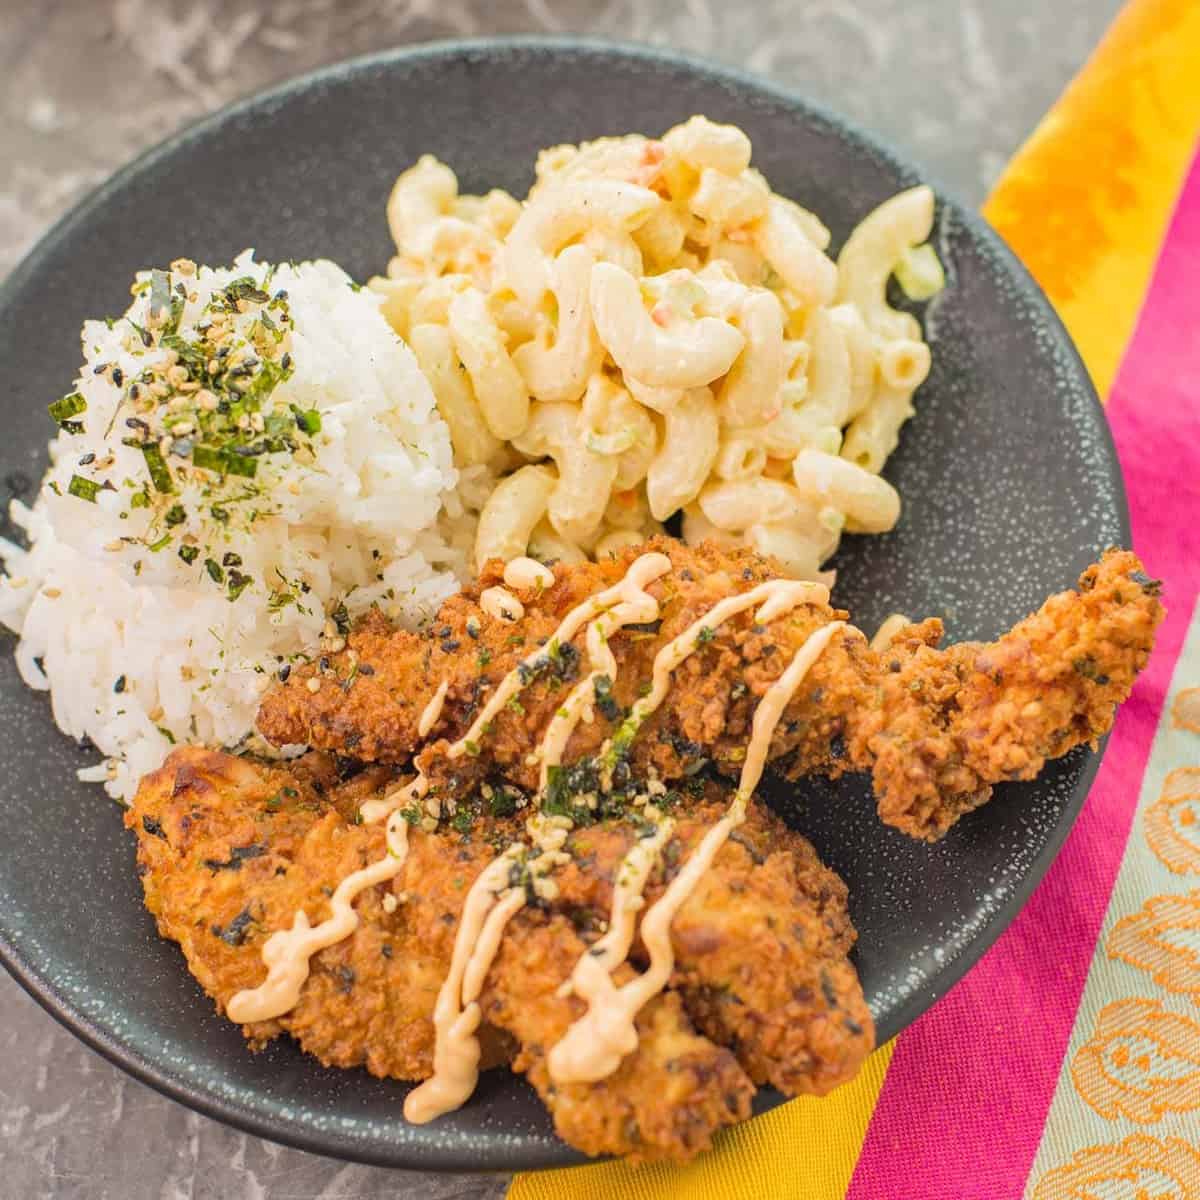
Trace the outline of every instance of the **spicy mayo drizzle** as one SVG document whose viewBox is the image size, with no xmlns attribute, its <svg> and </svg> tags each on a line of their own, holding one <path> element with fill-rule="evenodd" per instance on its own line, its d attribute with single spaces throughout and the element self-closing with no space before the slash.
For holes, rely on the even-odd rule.
<svg viewBox="0 0 1200 1200">
<path fill-rule="evenodd" d="M 588 1002 L 588 1009 L 550 1053 L 550 1073 L 555 1082 L 602 1079 L 637 1045 L 636 1014 L 668 982 L 673 966 L 669 926 L 731 833 L 744 820 L 747 803 L 760 778 L 775 726 L 804 676 L 842 622 L 834 622 L 811 635 L 757 707 L 737 794 L 724 817 L 706 833 L 693 855 L 642 921 L 642 936 L 652 960 L 647 971 L 618 990 L 610 976 L 629 954 L 645 884 L 674 828 L 674 820 L 645 810 L 658 827 L 629 850 L 618 871 L 608 932 L 580 959 L 567 986 Z M 466 897 L 450 966 L 435 1008 L 434 1074 L 406 1098 L 405 1117 L 418 1124 L 459 1106 L 473 1091 L 478 1075 L 479 996 L 508 921 L 525 903 L 524 887 L 510 885 L 511 867 L 526 856 L 527 847 L 518 841 L 481 872 Z M 262 949 L 269 976 L 259 987 L 235 994 L 228 1007 L 230 1017 L 240 1022 L 270 1019 L 293 1007 L 308 974 L 310 955 L 352 933 L 359 921 L 351 903 L 364 888 L 394 877 L 404 867 L 407 825 L 399 810 L 425 798 L 431 783 L 421 771 L 409 783 L 362 805 L 361 818 L 368 823 L 388 817 L 388 857 L 346 877 L 332 896 L 332 916 L 313 929 L 302 909 L 295 916 L 292 929 L 272 934 Z M 590 708 L 597 676 L 615 678 L 617 665 L 607 639 L 623 626 L 657 619 L 660 606 L 645 588 L 671 570 L 671 561 L 662 553 L 649 553 L 636 558 L 620 581 L 568 611 L 550 639 L 551 647 L 571 641 L 584 626 L 590 670 L 551 720 L 539 749 L 543 790 L 551 767 L 559 764 L 572 732 Z M 721 602 L 661 650 L 655 658 L 650 692 L 636 703 L 618 733 L 630 739 L 667 696 L 672 672 L 718 627 L 735 614 L 757 606 L 756 620 L 765 624 L 800 604 L 828 602 L 828 589 L 821 584 L 773 580 Z M 531 681 L 544 651 L 539 647 L 508 672 L 464 735 L 446 749 L 451 759 L 473 751 L 491 720 Z M 507 565 L 503 582 L 513 588 L 547 587 L 554 575 L 532 559 L 517 559 Z M 439 719 L 449 685 L 444 679 L 420 715 L 417 733 L 425 737 Z"/>
<path fill-rule="evenodd" d="M 579 958 L 570 980 L 572 988 L 589 1006 L 551 1050 L 548 1059 L 549 1074 L 555 1083 L 594 1082 L 611 1074 L 639 1042 L 634 1020 L 642 1007 L 668 984 L 675 961 L 669 933 L 673 920 L 734 830 L 744 821 L 748 802 L 760 780 L 774 730 L 807 672 L 844 622 L 836 621 L 811 633 L 778 680 L 771 685 L 756 709 L 737 793 L 725 814 L 705 835 L 698 847 L 642 921 L 641 935 L 651 960 L 646 971 L 618 989 L 610 974 L 627 957 L 633 934 L 629 889 L 636 885 L 639 897 L 652 866 L 641 846 L 636 844 L 618 869 L 609 933 L 596 945 L 604 945 L 599 956 L 587 951 Z M 680 661 L 695 648 L 701 628 L 711 627 L 755 603 L 732 604 L 760 592 L 760 588 L 724 602 L 660 652 L 655 664 L 656 677 L 660 659 Z M 801 593 L 776 588 L 759 610 L 757 618 L 764 623 L 804 600 Z"/>
<path fill-rule="evenodd" d="M 617 673 L 617 662 L 607 641 L 613 633 L 627 625 L 654 621 L 659 615 L 658 601 L 644 589 L 671 569 L 670 560 L 663 554 L 647 554 L 636 559 L 620 582 L 600 595 L 613 598 L 613 605 L 590 622 L 585 635 L 590 671 L 576 686 L 552 718 L 543 737 L 540 752 L 541 763 L 539 789 L 545 791 L 550 768 L 559 765 L 571 734 L 593 701 L 596 679 L 603 674 L 613 681 Z"/>
<path fill-rule="evenodd" d="M 527 849 L 518 842 L 492 861 L 477 878 L 465 900 L 448 973 L 439 992 L 434 1015 L 436 1034 L 433 1075 L 406 1096 L 404 1117 L 415 1125 L 425 1123 L 462 1105 L 476 1087 L 481 1049 L 476 1033 L 482 1017 L 478 997 L 508 921 L 525 904 L 524 886 L 510 887 L 510 871 Z"/>
<path fill-rule="evenodd" d="M 432 697 L 423 710 L 418 721 L 417 731 L 419 737 L 425 738 L 436 724 L 441 713 L 448 690 L 449 684 L 448 679 L 443 679 Z"/>
<path fill-rule="evenodd" d="M 237 992 L 228 1002 L 227 1013 L 234 1022 L 248 1023 L 272 1019 L 288 1011 L 298 1002 L 301 989 L 308 976 L 312 955 L 350 935 L 358 927 L 359 919 L 352 902 L 366 888 L 394 878 L 403 867 L 407 852 L 407 823 L 395 812 L 389 819 L 386 832 L 387 852 L 385 857 L 345 877 L 340 883 L 330 900 L 331 915 L 313 928 L 303 908 L 296 912 L 291 929 L 276 931 L 262 946 L 262 959 L 268 970 L 267 978 L 255 988 Z"/>
</svg>

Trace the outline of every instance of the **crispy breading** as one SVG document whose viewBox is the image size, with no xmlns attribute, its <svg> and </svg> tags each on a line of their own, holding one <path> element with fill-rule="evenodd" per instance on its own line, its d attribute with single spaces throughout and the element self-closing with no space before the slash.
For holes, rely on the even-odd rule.
<svg viewBox="0 0 1200 1200">
<path fill-rule="evenodd" d="M 872 1045 L 873 1027 L 853 968 L 845 957 L 854 939 L 842 882 L 820 864 L 810 845 L 755 804 L 672 923 L 676 970 L 670 988 L 648 1004 L 638 1018 L 639 1046 L 610 1077 L 593 1084 L 554 1085 L 545 1055 L 585 1006 L 558 989 L 604 927 L 621 858 L 644 829 L 634 817 L 576 829 L 568 844 L 573 860 L 554 875 L 560 891 L 552 903 L 531 896 L 509 926 L 481 997 L 485 1062 L 513 1061 L 544 1097 L 562 1137 L 587 1152 L 684 1159 L 707 1147 L 717 1129 L 748 1116 L 754 1082 L 772 1082 L 789 1093 L 821 1092 L 853 1076 Z M 138 835 L 139 873 L 162 935 L 180 942 L 190 969 L 223 1013 L 233 993 L 263 981 L 262 943 L 303 909 L 314 924 L 328 914 L 327 898 L 346 875 L 387 854 L 382 825 L 356 823 L 361 803 L 395 781 L 389 768 L 372 768 L 342 783 L 329 757 L 315 753 L 285 767 L 196 748 L 181 748 L 143 782 L 125 821 Z M 434 1003 L 449 964 L 462 906 L 474 878 L 502 847 L 523 836 L 520 813 L 504 819 L 479 816 L 464 830 L 410 831 L 408 859 L 393 883 L 366 888 L 353 903 L 361 923 L 350 936 L 315 955 L 297 1006 L 276 1019 L 243 1026 L 255 1048 L 285 1031 L 324 1063 L 405 1079 L 426 1078 L 432 1069 Z M 652 905 L 729 801 L 724 786 L 709 781 L 675 797 L 677 828 L 645 890 Z M 619 983 L 645 963 L 645 950 L 638 941 Z"/>
<path fill-rule="evenodd" d="M 676 916 L 670 928 L 676 966 L 672 982 L 699 1028 L 718 1042 L 729 1045 L 755 1084 L 769 1083 L 789 1095 L 825 1092 L 855 1076 L 874 1043 L 874 1026 L 855 971 L 846 957 L 856 937 L 848 916 L 846 884 L 820 862 L 811 845 L 762 806 L 755 803 Z M 573 860 L 558 873 L 559 903 L 571 906 L 574 925 L 591 931 L 607 918 L 618 864 L 637 836 L 627 824 L 603 823 L 573 832 L 568 847 Z M 647 905 L 653 904 L 725 808 L 705 800 L 679 818 L 674 835 L 664 848 L 663 867 L 652 874 L 644 893 Z M 631 960 L 644 965 L 647 956 L 639 939 Z"/>
<path fill-rule="evenodd" d="M 613 1074 L 595 1083 L 556 1084 L 550 1077 L 547 1060 L 549 1050 L 584 1011 L 582 1001 L 558 993 L 587 946 L 569 917 L 556 909 L 550 916 L 528 907 L 509 924 L 481 1000 L 484 1019 L 514 1035 L 520 1046 L 512 1067 L 526 1075 L 552 1113 L 559 1136 L 588 1154 L 619 1154 L 638 1160 L 668 1157 L 683 1160 L 709 1148 L 714 1131 L 748 1117 L 754 1086 L 730 1051 L 696 1032 L 676 993 L 667 990 L 651 1000 L 635 1020 L 640 1042 L 636 1051 L 625 1058 Z M 619 983 L 633 976 L 633 968 L 625 964 L 615 975 Z"/>
<path fill-rule="evenodd" d="M 812 668 L 772 737 L 771 754 L 790 776 L 871 771 L 882 819 L 916 837 L 935 841 L 963 814 L 987 800 L 994 782 L 1034 776 L 1045 761 L 1104 734 L 1148 657 L 1163 612 L 1157 589 L 1132 553 L 1112 550 L 1082 575 L 1078 591 L 1061 593 L 995 643 L 936 648 L 943 629 L 935 618 L 910 627 L 879 655 L 852 626 L 839 632 Z M 448 742 L 462 736 L 489 693 L 519 661 L 549 638 L 565 614 L 593 593 L 616 582 L 639 552 L 656 549 L 670 556 L 674 569 L 647 589 L 660 603 L 661 622 L 616 633 L 609 642 L 618 663 L 611 713 L 620 719 L 649 679 L 655 653 L 724 598 L 775 576 L 771 562 L 745 550 L 721 551 L 706 543 L 693 549 L 665 537 L 602 562 L 556 567 L 553 586 L 519 592 L 527 614 L 516 624 L 492 619 L 478 604 L 479 591 L 500 581 L 501 563 L 490 562 L 475 587 L 446 601 L 435 620 L 419 634 L 394 629 L 376 613 L 358 624 L 345 651 L 296 670 L 263 700 L 259 730 L 276 744 L 304 743 L 377 763 L 419 762 L 445 795 L 461 794 L 494 770 L 532 791 L 538 770 L 531 753 L 581 668 L 583 635 L 563 647 L 546 647 L 548 664 L 492 722 L 481 759 L 446 759 Z M 847 614 L 811 603 L 759 627 L 750 611 L 733 617 L 675 671 L 670 694 L 635 739 L 628 763 L 636 776 L 652 765 L 664 779 L 676 779 L 709 760 L 729 775 L 739 770 L 756 704 L 812 631 Z M 563 760 L 573 762 L 594 755 L 615 725 L 599 710 L 595 720 L 578 725 Z M 444 679 L 450 687 L 431 743 L 417 735 L 418 718 Z"/>
</svg>

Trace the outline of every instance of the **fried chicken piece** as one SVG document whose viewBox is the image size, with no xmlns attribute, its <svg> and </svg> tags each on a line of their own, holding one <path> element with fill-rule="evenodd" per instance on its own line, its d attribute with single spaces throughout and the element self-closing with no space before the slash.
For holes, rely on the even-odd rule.
<svg viewBox="0 0 1200 1200">
<path fill-rule="evenodd" d="M 748 1118 L 754 1087 L 732 1052 L 695 1032 L 678 995 L 667 990 L 651 1000 L 637 1017 L 638 1049 L 625 1058 L 613 1074 L 595 1083 L 556 1084 L 550 1077 L 547 1061 L 549 1050 L 585 1010 L 581 1001 L 558 993 L 587 947 L 570 919 L 557 910 L 548 917 L 527 907 L 510 922 L 481 1000 L 484 1019 L 512 1034 L 521 1046 L 512 1067 L 526 1075 L 554 1116 L 556 1132 L 566 1141 L 589 1154 L 627 1155 L 634 1161 L 664 1157 L 685 1160 L 709 1148 L 715 1130 Z M 614 976 L 619 983 L 633 977 L 633 968 L 625 963 Z"/>
<path fill-rule="evenodd" d="M 392 777 L 389 769 L 370 770 L 341 785 L 329 758 L 316 754 L 284 767 L 188 746 L 174 751 L 159 770 L 144 778 L 124 821 L 138 834 L 138 861 L 147 907 L 155 915 L 161 935 L 179 942 L 191 971 L 223 1015 L 232 995 L 262 982 L 261 944 L 273 931 L 289 927 L 301 907 L 315 925 L 328 914 L 326 900 L 342 878 L 386 853 L 383 827 L 352 824 L 358 805 Z M 354 905 L 362 920 L 354 935 L 317 954 L 297 1005 L 278 1019 L 242 1026 L 254 1049 L 286 1031 L 326 1066 L 365 1066 L 373 1075 L 424 1079 L 432 1069 L 433 1026 L 431 1016 L 450 952 L 438 943 L 427 946 L 414 936 L 410 912 L 402 908 L 389 915 L 383 908 L 384 888 L 364 890 Z"/>
<path fill-rule="evenodd" d="M 755 804 L 676 916 L 671 931 L 676 963 L 672 986 L 680 991 L 689 1015 L 707 1036 L 730 1047 L 755 1084 L 769 1083 L 788 1095 L 823 1094 L 854 1077 L 874 1045 L 874 1025 L 855 970 L 846 957 L 856 937 L 848 916 L 846 884 L 820 862 L 812 846 L 762 805 Z M 611 910 L 613 885 L 621 860 L 637 836 L 628 824 L 607 822 L 575 831 L 567 845 L 573 859 L 557 876 L 560 905 L 570 906 L 575 927 L 597 929 Z M 725 808 L 710 801 L 716 789 L 710 789 L 706 800 L 679 818 L 674 835 L 664 849 L 663 866 L 651 875 L 644 893 L 647 905 L 653 904 Z M 632 960 L 643 966 L 648 958 L 639 939 L 633 949 Z"/>
<path fill-rule="evenodd" d="M 753 1078 L 776 1080 L 791 1090 L 821 1091 L 852 1074 L 870 1046 L 870 1019 L 846 952 L 853 938 L 841 883 L 820 865 L 808 844 L 756 808 L 675 919 L 678 992 L 668 990 L 647 1004 L 638 1019 L 639 1045 L 610 1077 L 593 1084 L 554 1085 L 545 1055 L 585 1007 L 557 990 L 598 933 L 620 859 L 639 832 L 627 821 L 609 821 L 576 832 L 575 863 L 559 872 L 561 893 L 550 905 L 534 896 L 510 923 L 482 993 L 484 1065 L 513 1060 L 545 1098 L 561 1137 L 589 1153 L 625 1154 L 640 1158 L 687 1158 L 707 1147 L 717 1129 L 748 1116 Z M 192 972 L 224 1013 L 232 995 L 263 980 L 262 943 L 303 908 L 314 925 L 327 914 L 327 898 L 346 875 L 387 854 L 382 824 L 356 824 L 359 806 L 394 781 L 390 769 L 375 767 L 341 783 L 331 760 L 317 753 L 283 766 L 191 747 L 179 749 L 143 782 L 125 821 L 138 835 L 138 861 L 147 903 L 163 936 L 179 942 Z M 366 888 L 353 903 L 361 922 L 350 936 L 315 955 L 297 1006 L 278 1018 L 242 1027 L 255 1049 L 285 1031 L 328 1066 L 365 1066 L 374 1075 L 420 1080 L 432 1072 L 434 1003 L 450 961 L 461 909 L 474 878 L 502 847 L 523 835 L 520 820 L 477 816 L 466 831 L 411 832 L 405 868 L 391 884 Z M 729 798 L 710 782 L 687 808 L 645 895 L 652 902 Z M 796 987 L 758 977 L 755 954 L 791 973 Z M 704 1028 L 737 1041 L 736 1056 L 695 1029 L 688 1015 L 693 1005 Z M 834 1011 L 861 1023 L 835 1040 L 822 1030 Z M 618 979 L 631 977 L 635 965 L 625 964 Z"/>
<path fill-rule="evenodd" d="M 882 819 L 915 837 L 934 841 L 990 795 L 992 783 L 1034 777 L 1046 761 L 1103 735 L 1148 657 L 1162 612 L 1158 584 L 1147 578 L 1133 553 L 1111 550 L 1081 576 L 1077 591 L 1060 593 L 993 644 L 966 643 L 940 651 L 941 623 L 936 618 L 908 627 L 882 655 L 871 650 L 864 635 L 849 627 L 839 632 L 811 669 L 774 732 L 770 752 L 789 776 L 871 771 Z M 465 794 L 487 773 L 497 771 L 529 791 L 536 786 L 537 766 L 528 756 L 583 668 L 583 634 L 564 646 L 546 646 L 517 703 L 498 712 L 487 733 L 486 754 L 450 760 L 445 748 L 463 735 L 488 695 L 522 658 L 546 642 L 567 612 L 594 593 L 618 581 L 637 554 L 658 550 L 670 556 L 674 569 L 647 589 L 660 604 L 661 620 L 649 628 L 630 627 L 608 640 L 619 665 L 609 703 L 597 704 L 597 719 L 578 725 L 563 760 L 575 764 L 593 757 L 649 679 L 655 653 L 720 601 L 777 575 L 770 561 L 747 550 L 727 551 L 658 538 L 607 561 L 556 567 L 553 586 L 519 592 L 526 616 L 515 624 L 492 619 L 478 604 L 481 589 L 500 583 L 501 563 L 490 562 L 475 587 L 446 601 L 434 622 L 419 635 L 395 629 L 377 612 L 358 622 L 344 651 L 299 669 L 265 697 L 257 724 L 275 744 L 304 743 L 378 763 L 417 761 L 446 797 Z M 635 778 L 653 766 L 663 779 L 678 779 L 709 759 L 728 775 L 738 773 L 756 704 L 812 632 L 846 613 L 811 603 L 760 627 L 749 610 L 731 619 L 674 672 L 670 694 L 634 740 L 627 767 Z M 430 745 L 418 735 L 419 716 L 444 680 L 449 689 Z"/>
</svg>

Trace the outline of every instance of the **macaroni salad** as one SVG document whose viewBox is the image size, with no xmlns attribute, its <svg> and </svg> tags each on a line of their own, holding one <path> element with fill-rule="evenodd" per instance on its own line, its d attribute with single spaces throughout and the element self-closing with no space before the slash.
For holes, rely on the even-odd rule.
<svg viewBox="0 0 1200 1200">
<path fill-rule="evenodd" d="M 751 142 L 741 129 L 696 116 L 656 139 L 632 135 L 546 149 L 537 158 L 535 184 L 523 204 L 504 191 L 462 196 L 452 169 L 428 155 L 398 177 L 388 202 L 388 221 L 397 249 L 384 276 L 370 280 L 390 324 L 411 345 L 449 427 L 458 465 L 489 479 L 475 533 L 474 562 L 525 555 L 573 562 L 640 542 L 681 511 L 684 540 L 751 545 L 775 558 L 796 578 L 817 579 L 844 531 L 875 533 L 891 529 L 899 517 L 900 496 L 879 474 L 912 410 L 912 394 L 928 374 L 931 356 L 916 318 L 887 304 L 886 285 L 893 273 L 911 299 L 928 299 L 944 285 L 941 265 L 929 244 L 935 197 L 924 185 L 893 196 L 856 226 L 835 261 L 826 252 L 831 236 L 818 217 L 776 193 L 751 165 Z"/>
</svg>

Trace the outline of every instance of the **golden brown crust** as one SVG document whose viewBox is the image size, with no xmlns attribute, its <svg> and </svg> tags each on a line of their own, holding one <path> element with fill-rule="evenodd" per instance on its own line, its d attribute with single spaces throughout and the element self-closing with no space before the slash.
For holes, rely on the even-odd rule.
<svg viewBox="0 0 1200 1200">
<path fill-rule="evenodd" d="M 935 619 L 910 627 L 881 655 L 852 627 L 838 633 L 807 675 L 772 739 L 771 752 L 790 776 L 871 771 L 883 819 L 914 836 L 932 841 L 989 796 L 992 783 L 1035 775 L 1045 761 L 1103 734 L 1148 656 L 1162 612 L 1157 591 L 1131 552 L 1110 551 L 1081 577 L 1079 591 L 1061 593 L 995 643 L 936 649 L 942 626 Z M 259 728 L 274 743 L 305 743 L 373 761 L 399 763 L 415 756 L 448 795 L 473 786 L 483 772 L 498 770 L 527 790 L 535 787 L 537 767 L 528 757 L 578 673 L 582 636 L 521 692 L 519 705 L 502 710 L 490 725 L 483 762 L 444 757 L 447 743 L 461 736 L 502 677 L 552 632 L 570 608 L 619 579 L 637 553 L 656 548 L 672 558 L 673 571 L 648 589 L 661 604 L 662 620 L 655 630 L 623 630 L 609 642 L 619 664 L 612 697 L 624 712 L 648 680 L 657 650 L 724 598 L 774 576 L 770 562 L 748 551 L 725 551 L 657 539 L 603 563 L 556 567 L 553 587 L 521 593 L 527 615 L 517 626 L 497 621 L 478 608 L 478 590 L 499 580 L 499 564 L 490 562 L 476 587 L 447 601 L 435 621 L 421 635 L 391 629 L 376 615 L 352 632 L 347 652 L 329 658 L 329 669 L 302 667 L 263 700 Z M 811 632 L 843 614 L 825 605 L 804 605 L 762 628 L 748 611 L 733 619 L 675 671 L 670 695 L 635 740 L 629 761 L 636 775 L 650 765 L 673 780 L 707 759 L 731 776 L 740 769 L 755 705 Z M 601 716 L 576 728 L 564 760 L 570 762 L 594 753 L 615 726 Z M 427 744 L 416 734 L 419 714 L 444 678 L 451 684 L 441 719 Z"/>
<path fill-rule="evenodd" d="M 595 1084 L 555 1086 L 549 1078 L 545 1055 L 584 1006 L 557 991 L 607 920 L 616 868 L 639 831 L 628 822 L 607 822 L 572 832 L 572 862 L 554 876 L 561 890 L 553 903 L 532 900 L 511 922 L 482 994 L 486 1063 L 512 1060 L 542 1094 L 563 1138 L 587 1152 L 684 1159 L 707 1147 L 717 1129 L 747 1116 L 754 1083 L 769 1081 L 789 1092 L 822 1092 L 853 1075 L 871 1047 L 872 1027 L 855 973 L 845 957 L 853 941 L 842 882 L 819 863 L 810 845 L 757 805 L 679 912 L 671 932 L 678 965 L 670 989 L 648 1004 L 638 1019 L 640 1043 L 614 1075 Z M 234 993 L 263 981 L 262 943 L 302 908 L 314 924 L 328 914 L 327 897 L 346 875 L 386 853 L 382 826 L 355 824 L 358 807 L 393 779 L 388 769 L 373 769 L 340 783 L 330 759 L 315 753 L 285 767 L 184 747 L 144 781 L 125 821 L 138 835 L 138 860 L 147 902 L 163 935 L 180 942 L 190 969 L 223 1011 Z M 432 1071 L 434 1002 L 449 962 L 464 899 L 478 872 L 522 830 L 515 820 L 478 820 L 468 834 L 411 832 L 409 857 L 396 881 L 366 889 L 354 903 L 361 924 L 348 938 L 316 954 L 298 1004 L 280 1018 L 243 1027 L 253 1047 L 285 1032 L 328 1066 L 365 1066 L 372 1074 L 419 1080 Z M 697 798 L 680 797 L 677 829 L 645 891 L 652 904 L 729 801 L 723 788 L 710 782 Z M 617 979 L 628 979 L 646 958 L 639 942 Z M 392 914 L 383 905 L 389 893 L 399 900 Z M 758 962 L 771 963 L 772 979 L 758 971 Z"/>
</svg>

